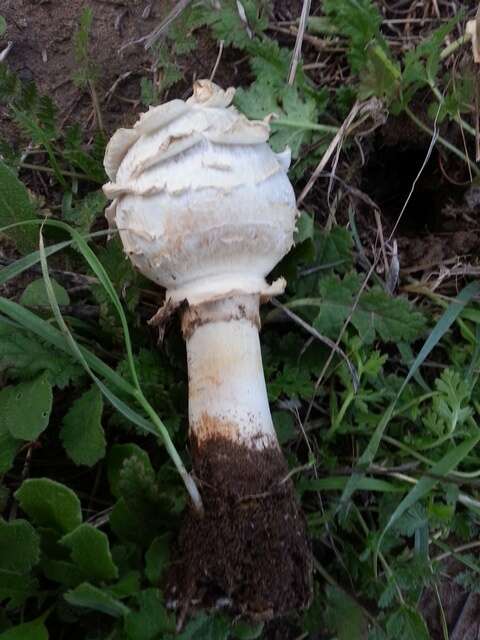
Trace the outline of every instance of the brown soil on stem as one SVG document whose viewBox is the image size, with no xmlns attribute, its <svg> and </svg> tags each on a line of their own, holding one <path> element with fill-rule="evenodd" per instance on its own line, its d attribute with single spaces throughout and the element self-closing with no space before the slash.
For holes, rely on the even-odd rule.
<svg viewBox="0 0 480 640">
<path fill-rule="evenodd" d="M 168 581 L 168 590 L 170 598 L 180 610 L 189 611 L 198 607 L 226 607 L 232 612 L 257 620 L 268 619 L 302 609 L 310 603 L 312 562 L 310 547 L 306 535 L 305 520 L 300 510 L 290 480 L 283 481 L 289 471 L 281 452 L 276 448 L 254 450 L 217 436 L 205 442 L 194 451 L 194 469 L 199 482 L 205 510 L 203 518 L 192 511 L 188 512 L 179 535 L 177 553 L 180 560 L 172 566 Z"/>
</svg>

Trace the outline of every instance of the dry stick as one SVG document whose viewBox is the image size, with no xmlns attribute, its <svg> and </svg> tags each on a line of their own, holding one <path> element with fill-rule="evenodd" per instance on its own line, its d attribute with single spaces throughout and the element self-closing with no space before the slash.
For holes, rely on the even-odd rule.
<svg viewBox="0 0 480 640">
<path fill-rule="evenodd" d="M 430 157 L 438 137 L 437 121 L 439 112 L 438 109 L 434 122 L 434 129 L 432 138 L 427 153 L 418 173 L 414 180 L 410 191 L 401 210 L 396 222 L 387 240 L 389 242 L 392 238 L 400 222 L 406 208 L 413 194 L 416 185 Z M 355 299 L 350 312 L 343 325 L 335 344 L 339 345 L 351 320 L 369 280 L 375 269 L 380 258 L 380 254 L 378 254 L 371 266 L 363 282 Z M 333 349 L 329 355 L 315 384 L 313 395 L 311 400 L 304 420 L 304 425 L 308 422 L 319 386 L 333 358 L 335 352 Z"/>
<path fill-rule="evenodd" d="M 293 85 L 301 53 L 303 40 L 305 32 L 308 17 L 310 12 L 311 0 L 303 0 L 303 5 L 294 49 L 289 73 L 288 82 L 289 85 Z"/>
<path fill-rule="evenodd" d="M 143 47 L 147 50 L 154 46 L 159 39 L 167 30 L 171 24 L 188 6 L 191 2 L 191 0 L 180 0 L 160 24 L 151 32 L 140 38 L 129 41 L 120 47 L 119 52 L 130 46 L 145 43 Z"/>
<path fill-rule="evenodd" d="M 309 192 L 320 175 L 338 146 L 340 145 L 355 118 L 360 114 L 365 117 L 379 109 L 380 102 L 377 98 L 373 98 L 363 103 L 356 101 L 347 117 L 335 134 L 320 162 L 317 166 L 297 200 L 298 208 Z"/>
<path fill-rule="evenodd" d="M 210 81 L 213 81 L 214 78 L 218 69 L 223 52 L 224 48 L 224 40 L 220 40 L 219 45 L 219 49 L 217 57 L 213 68 L 209 78 Z"/>
</svg>

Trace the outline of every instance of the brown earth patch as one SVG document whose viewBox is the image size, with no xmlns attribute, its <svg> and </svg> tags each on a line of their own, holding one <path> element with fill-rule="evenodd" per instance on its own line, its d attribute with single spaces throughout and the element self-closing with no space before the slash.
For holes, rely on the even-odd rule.
<svg viewBox="0 0 480 640">
<path fill-rule="evenodd" d="M 205 511 L 203 518 L 191 511 L 187 514 L 179 536 L 177 552 L 180 561 L 172 566 L 168 582 L 169 598 L 177 608 L 185 612 L 197 608 L 224 608 L 252 619 L 270 619 L 309 606 L 312 594 L 312 556 L 306 535 L 305 520 L 300 510 L 290 481 L 283 481 L 289 471 L 281 452 L 275 448 L 253 450 L 218 436 L 194 448 L 194 469 L 200 485 Z"/>
</svg>

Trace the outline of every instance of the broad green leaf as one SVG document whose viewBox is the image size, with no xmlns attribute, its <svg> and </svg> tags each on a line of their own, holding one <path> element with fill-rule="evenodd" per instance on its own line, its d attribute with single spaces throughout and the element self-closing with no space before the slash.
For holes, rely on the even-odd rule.
<svg viewBox="0 0 480 640">
<path fill-rule="evenodd" d="M 389 640 L 430 640 L 430 635 L 425 622 L 418 611 L 405 605 L 398 609 L 395 613 L 390 616 L 387 623 L 387 632 Z"/>
<path fill-rule="evenodd" d="M 129 612 L 129 608 L 117 599 L 112 596 L 107 590 L 96 587 L 86 582 L 80 585 L 73 590 L 67 592 L 64 596 L 65 600 L 71 605 L 94 610 L 111 616 L 116 618 L 124 616 Z"/>
<path fill-rule="evenodd" d="M 6 607 L 16 608 L 20 607 L 31 597 L 35 595 L 38 587 L 37 581 L 29 575 L 8 571 L 0 570 L 0 603 L 6 603 Z"/>
<path fill-rule="evenodd" d="M 25 289 L 20 299 L 20 303 L 26 306 L 37 307 L 50 307 L 50 306 L 43 278 L 40 278 L 30 283 Z M 70 299 L 68 293 L 65 288 L 52 279 L 52 285 L 59 305 L 70 305 Z"/>
<path fill-rule="evenodd" d="M 16 455 L 21 446 L 21 442 L 14 439 L 7 430 L 5 426 L 3 428 L 0 421 L 0 475 L 2 475 L 8 471 L 9 471 L 12 466 Z"/>
<path fill-rule="evenodd" d="M 49 634 L 43 622 L 45 616 L 43 616 L 37 620 L 15 626 L 0 634 L 0 640 L 49 640 Z"/>
<path fill-rule="evenodd" d="M 14 495 L 19 502 L 22 509 L 32 520 L 41 526 L 52 528 L 64 533 L 71 531 L 81 524 L 82 518 L 80 501 L 74 492 L 66 486 L 48 478 L 26 479 Z"/>
<path fill-rule="evenodd" d="M 66 587 L 73 588 L 75 587 L 85 580 L 85 575 L 83 571 L 73 563 L 62 560 L 56 560 L 48 557 L 44 557 L 41 562 L 41 568 L 44 574 L 48 579 L 66 586 Z"/>
<path fill-rule="evenodd" d="M 157 584 L 159 583 L 166 568 L 167 568 L 170 556 L 170 534 L 165 534 L 155 538 L 149 547 L 145 555 L 145 573 L 149 581 L 153 584 Z"/>
<path fill-rule="evenodd" d="M 8 386 L 0 392 L 0 432 L 8 431 L 12 437 L 20 440 L 33 441 L 47 428 L 52 407 L 52 389 L 46 375 L 44 374 L 34 380 L 18 384 L 14 387 Z"/>
<path fill-rule="evenodd" d="M 62 443 L 69 457 L 78 465 L 92 466 L 105 456 L 106 442 L 104 431 L 101 422 L 103 407 L 102 395 L 97 386 L 93 386 L 76 400 L 64 418 L 60 432 Z"/>
<path fill-rule="evenodd" d="M 0 37 L 3 36 L 7 29 L 7 24 L 5 19 L 1 14 L 0 17 Z"/>
<path fill-rule="evenodd" d="M 188 623 L 182 633 L 177 636 L 177 640 L 196 640 L 200 638 L 203 640 L 228 640 L 230 634 L 231 626 L 229 621 L 224 615 L 209 615 L 201 613 Z"/>
<path fill-rule="evenodd" d="M 105 533 L 85 522 L 62 538 L 61 543 L 68 547 L 71 551 L 71 555 L 72 559 L 76 564 L 85 574 L 89 579 L 97 581 L 107 581 L 112 580 L 118 577 L 118 570 L 113 562 L 110 550 L 108 538 Z"/>
<path fill-rule="evenodd" d="M 338 640 L 363 640 L 367 627 L 367 621 L 361 607 L 343 591 L 331 586 L 327 587 L 327 607 L 325 615 L 327 622 L 329 628 L 335 631 Z"/>
<path fill-rule="evenodd" d="M 35 217 L 36 209 L 29 196 L 27 189 L 8 166 L 0 159 L 0 227 L 36 218 Z M 23 225 L 8 229 L 6 234 L 14 240 L 17 248 L 23 254 L 32 251 L 38 244 L 38 231 L 35 225 Z"/>
<path fill-rule="evenodd" d="M 8 522 L 0 520 L 0 570 L 9 571 L 19 573 L 27 573 L 37 564 L 40 558 L 40 538 L 31 524 L 27 520 L 19 519 Z"/>
<path fill-rule="evenodd" d="M 158 589 L 151 588 L 143 591 L 137 594 L 137 600 L 139 607 L 139 611 L 133 611 L 126 616 L 125 623 L 125 628 L 126 634 L 129 640 L 153 640 L 161 634 L 175 633 L 175 623 L 173 615 L 168 612 L 162 600 L 161 593 Z"/>
<path fill-rule="evenodd" d="M 233 637 L 238 640 L 255 640 L 261 637 L 264 626 L 264 622 L 254 623 L 240 620 L 235 622 L 231 629 Z"/>
</svg>

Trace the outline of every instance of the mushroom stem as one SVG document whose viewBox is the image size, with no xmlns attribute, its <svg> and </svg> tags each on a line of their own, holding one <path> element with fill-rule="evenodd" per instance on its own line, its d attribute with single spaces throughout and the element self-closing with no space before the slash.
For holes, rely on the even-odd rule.
<svg viewBox="0 0 480 640">
<path fill-rule="evenodd" d="M 199 450 L 209 439 L 221 437 L 253 449 L 278 446 L 269 407 L 262 363 L 259 336 L 259 295 L 240 295 L 191 307 L 183 315 L 182 326 L 187 345 L 189 384 L 189 410 L 190 436 Z"/>
<path fill-rule="evenodd" d="M 251 618 L 266 619 L 305 607 L 311 599 L 311 555 L 305 531 L 305 524 L 272 423 L 263 371 L 259 335 L 259 294 L 239 294 L 187 307 L 182 318 L 182 329 L 187 345 L 189 384 L 189 415 L 194 471 L 199 484 L 205 511 L 202 518 L 192 509 L 184 521 L 179 538 L 180 561 L 172 569 L 169 589 L 172 600 L 209 607 L 218 607 L 221 602 Z"/>
</svg>

